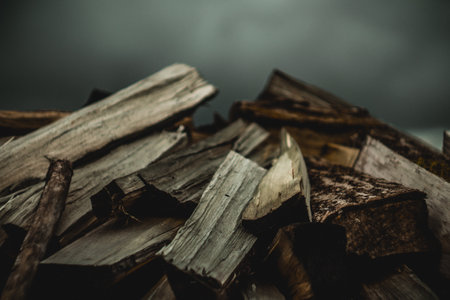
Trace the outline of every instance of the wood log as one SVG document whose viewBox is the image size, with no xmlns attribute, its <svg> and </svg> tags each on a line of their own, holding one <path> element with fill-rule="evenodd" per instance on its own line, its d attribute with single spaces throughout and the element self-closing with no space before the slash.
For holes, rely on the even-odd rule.
<svg viewBox="0 0 450 300">
<path fill-rule="evenodd" d="M 70 114 L 70 112 L 56 111 L 7 111 L 3 110 L 5 111 L 0 111 L 0 135 L 1 137 L 17 135 L 22 135 L 30 132 L 45 126 Z"/>
<path fill-rule="evenodd" d="M 331 163 L 334 164 L 347 167 L 353 167 L 356 160 L 359 154 L 359 149 L 357 148 L 349 147 L 333 143 L 329 143 L 325 145 L 322 151 L 321 157 Z"/>
<path fill-rule="evenodd" d="M 381 178 L 402 184 L 407 187 L 418 189 L 426 193 L 426 204 L 428 209 L 429 221 L 429 227 L 440 241 L 442 245 L 441 271 L 450 279 L 450 211 L 449 207 L 450 193 L 450 183 L 415 164 L 394 152 L 378 141 L 368 136 L 365 145 L 361 151 L 355 166 L 356 170 L 364 172 L 373 176 Z"/>
<path fill-rule="evenodd" d="M 30 288 L 37 270 L 39 263 L 44 257 L 46 253 L 48 243 L 54 232 L 63 211 L 72 175 L 71 162 L 62 160 L 51 161 L 48 171 L 46 184 L 39 202 L 39 206 L 34 216 L 31 227 L 25 238 L 11 273 L 2 292 L 1 299 L 25 299 Z"/>
<path fill-rule="evenodd" d="M 177 152 L 131 175 L 116 179 L 95 195 L 91 199 L 95 214 L 101 218 L 127 211 L 141 198 L 142 204 L 149 211 L 157 212 L 179 210 L 185 215 L 189 215 L 197 204 L 210 179 L 231 149 L 243 153 L 249 153 L 267 137 L 268 133 L 256 124 L 252 124 L 246 127 L 243 121 L 239 120 L 210 137 Z"/>
<path fill-rule="evenodd" d="M 75 170 L 65 209 L 55 233 L 62 245 L 66 245 L 83 232 L 98 221 L 93 214 L 90 197 L 97 192 L 106 184 L 115 178 L 132 173 L 146 166 L 163 155 L 170 150 L 186 141 L 186 135 L 181 129 L 176 132 L 165 132 L 157 133 L 118 147 L 103 157 Z M 26 231 L 29 227 L 29 221 L 36 208 L 43 185 L 37 184 L 9 196 L 8 201 L 0 210 L 0 223 L 4 226 L 13 226 L 21 228 Z"/>
<path fill-rule="evenodd" d="M 450 130 L 446 130 L 447 131 L 444 131 L 443 148 L 443 153 L 448 156 L 450 157 Z"/>
<path fill-rule="evenodd" d="M 439 299 L 439 297 L 423 282 L 406 266 L 402 266 L 395 271 L 384 278 L 365 283 L 362 286 L 362 294 L 360 298 L 370 300 L 399 299 L 417 300 L 424 299 Z"/>
<path fill-rule="evenodd" d="M 419 191 L 391 182 L 364 174 L 345 167 L 314 164 L 311 160 L 308 165 L 311 184 L 311 203 L 314 222 L 339 224 L 346 229 L 347 241 L 347 252 L 372 258 L 385 257 L 390 255 L 406 253 L 422 253 L 436 250 L 436 243 L 427 226 L 427 208 L 424 200 L 425 194 Z"/>
<path fill-rule="evenodd" d="M 112 219 L 103 224 L 41 262 L 41 267 L 47 278 L 52 278 L 59 275 L 62 281 L 83 282 L 87 287 L 77 285 L 79 289 L 95 286 L 108 287 L 124 278 L 155 259 L 155 254 L 174 237 L 180 226 L 184 223 L 184 219 L 170 218 L 140 218 L 140 222 Z"/>
<path fill-rule="evenodd" d="M 260 231 L 272 229 L 276 226 L 281 227 L 290 223 L 308 220 L 312 219 L 310 203 L 310 188 L 308 174 L 303 156 L 300 149 L 294 139 L 283 129 L 280 134 L 281 144 L 281 154 L 259 184 L 254 196 L 244 211 L 242 217 L 243 222 L 254 229 Z"/>
<path fill-rule="evenodd" d="M 164 123 L 191 112 L 195 108 L 216 92 L 215 88 L 205 82 L 194 68 L 181 64 L 175 64 L 164 69 L 124 89 L 101 101 L 86 107 L 68 116 L 5 146 L 0 149 L 0 175 L 3 179 L 0 183 L 0 193 L 5 193 L 5 190 L 14 190 L 45 178 L 46 157 L 61 157 L 71 160 L 74 164 L 92 153 L 100 151 L 109 145 L 137 134 L 144 131 L 154 129 Z M 13 167 L 15 172 L 10 173 Z"/>
<path fill-rule="evenodd" d="M 245 231 L 241 224 L 241 215 L 246 206 L 251 199 L 256 188 L 266 171 L 253 162 L 232 151 L 231 151 L 214 175 L 192 215 L 180 229 L 172 242 L 161 250 L 160 254 L 168 264 L 174 269 L 195 281 L 199 281 L 214 290 L 223 291 L 233 280 L 239 272 L 239 266 L 256 242 L 256 237 Z M 187 298 L 192 295 L 192 285 L 177 279 L 173 272 L 168 274 L 172 286 L 177 297 Z"/>
</svg>

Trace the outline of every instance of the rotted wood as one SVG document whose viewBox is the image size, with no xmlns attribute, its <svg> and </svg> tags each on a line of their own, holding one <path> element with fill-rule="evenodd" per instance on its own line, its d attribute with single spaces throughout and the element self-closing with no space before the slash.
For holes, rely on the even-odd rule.
<svg viewBox="0 0 450 300">
<path fill-rule="evenodd" d="M 56 225 L 60 218 L 64 209 L 66 199 L 69 189 L 72 174 L 72 167 L 70 162 L 65 160 L 57 160 L 51 161 L 47 176 L 47 181 L 43 191 L 39 202 L 39 206 L 33 217 L 30 229 L 26 235 L 18 256 L 3 290 L 1 299 L 26 299 L 28 293 L 38 268 L 39 262 L 43 259 L 47 249 L 47 246 L 55 231 Z"/>
<path fill-rule="evenodd" d="M 351 296 L 356 290 L 350 282 L 346 261 L 346 252 L 345 248 L 346 242 L 345 229 L 340 226 L 332 224 L 304 223 L 302 224 L 292 224 L 279 229 L 269 248 L 267 262 L 274 281 L 283 293 L 290 299 L 339 299 Z"/>
<path fill-rule="evenodd" d="M 119 146 L 106 155 L 84 166 L 75 169 L 64 212 L 58 225 L 55 233 L 61 245 L 66 245 L 83 232 L 99 222 L 92 212 L 90 197 L 96 193 L 106 184 L 115 178 L 132 173 L 146 166 L 172 149 L 186 142 L 186 135 L 181 128 L 175 132 L 161 132 L 142 138 L 131 143 Z M 29 221 L 36 209 L 43 184 L 39 183 L 5 197 L 8 201 L 0 209 L 0 225 L 5 226 L 14 226 L 27 231 L 29 227 Z"/>
<path fill-rule="evenodd" d="M 255 163 L 232 151 L 231 151 L 214 175 L 200 200 L 198 205 L 183 227 L 181 227 L 173 241 L 161 250 L 160 254 L 170 267 L 175 271 L 168 274 L 172 286 L 177 297 L 186 298 L 193 294 L 192 287 L 189 281 L 199 282 L 220 294 L 239 274 L 239 268 L 256 241 L 256 237 L 245 231 L 241 223 L 241 214 L 251 199 L 256 188 L 266 171 Z M 183 276 L 191 280 L 180 280 Z M 178 273 L 185 274 L 181 276 L 174 275 Z"/>
<path fill-rule="evenodd" d="M 155 259 L 155 255 L 164 245 L 169 243 L 175 235 L 180 226 L 184 223 L 184 219 L 170 218 L 139 218 L 139 221 L 131 221 L 112 219 L 103 224 L 41 262 L 41 268 L 46 277 L 51 278 L 56 276 L 65 277 L 68 281 L 85 282 L 87 286 L 97 285 L 105 287 L 119 281 Z"/>
<path fill-rule="evenodd" d="M 249 153 L 268 137 L 268 133 L 256 124 L 245 125 L 244 121 L 238 120 L 214 135 L 175 153 L 131 175 L 116 179 L 91 198 L 95 214 L 101 218 L 127 211 L 141 198 L 142 205 L 151 207 L 150 211 L 163 210 L 181 210 L 188 216 L 198 202 L 209 181 L 230 150 L 232 149 L 245 155 Z"/>
<path fill-rule="evenodd" d="M 303 156 L 299 147 L 293 138 L 283 129 L 280 134 L 281 146 L 281 154 L 260 182 L 254 196 L 244 211 L 242 216 L 243 224 L 254 230 L 261 231 L 271 229 L 277 226 L 281 227 L 290 223 L 309 220 L 310 222 L 312 218 L 310 203 L 310 187 L 307 170 Z"/>
<path fill-rule="evenodd" d="M 417 253 L 428 252 L 436 250 L 437 244 L 427 226 L 427 210 L 425 202 L 425 194 L 417 190 L 405 187 L 399 184 L 370 176 L 345 167 L 315 164 L 310 160 L 308 165 L 311 184 L 311 203 L 314 222 L 331 223 L 343 226 L 346 230 L 348 252 L 375 258 L 404 253 Z"/>
<path fill-rule="evenodd" d="M 23 135 L 30 132 L 45 126 L 70 114 L 70 112 L 56 111 L 0 111 L 0 135 L 1 137 L 17 135 Z"/>
<path fill-rule="evenodd" d="M 362 284 L 362 290 L 361 299 L 373 300 L 396 299 L 421 300 L 424 299 L 439 299 L 439 297 L 423 282 L 406 266 L 401 266 L 394 272 L 381 279 Z"/>
<path fill-rule="evenodd" d="M 448 156 L 450 157 L 450 130 L 446 130 L 448 131 L 444 131 L 443 148 L 443 153 Z"/>
<path fill-rule="evenodd" d="M 4 179 L 0 183 L 0 195 L 5 193 L 44 179 L 47 162 L 46 157 L 60 157 L 68 159 L 74 163 L 92 154 L 103 150 L 109 145 L 152 129 L 161 128 L 163 124 L 189 113 L 195 108 L 216 92 L 215 88 L 202 79 L 196 70 L 189 66 L 181 64 L 174 64 L 124 89 L 101 101 L 83 108 L 76 112 L 47 126 L 27 135 L 0 148 L 0 178 Z M 127 126 L 122 126 L 125 121 Z"/>
<path fill-rule="evenodd" d="M 373 176 L 396 182 L 410 188 L 414 188 L 426 193 L 426 204 L 428 209 L 429 221 L 429 227 L 440 241 L 442 246 L 441 272 L 450 278 L 450 209 L 449 205 L 450 197 L 450 183 L 415 164 L 391 150 L 380 142 L 368 136 L 366 142 L 361 152 L 355 165 L 356 170 L 364 172 Z"/>
</svg>

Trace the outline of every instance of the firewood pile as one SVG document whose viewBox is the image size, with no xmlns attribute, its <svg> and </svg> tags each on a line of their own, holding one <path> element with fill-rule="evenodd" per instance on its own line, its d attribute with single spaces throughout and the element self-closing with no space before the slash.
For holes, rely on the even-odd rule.
<svg viewBox="0 0 450 300">
<path fill-rule="evenodd" d="M 216 94 L 216 88 L 203 79 L 195 68 L 176 63 L 112 95 L 96 92 L 83 109 L 73 112 L 0 112 L 0 284 L 2 299 L 337 299 L 450 299 L 450 173 L 449 132 L 444 133 L 444 151 L 440 152 L 371 116 L 365 109 L 354 106 L 323 90 L 292 78 L 280 71 L 274 71 L 262 92 L 255 101 L 241 101 L 233 103 L 228 122 L 217 115 L 211 125 L 194 127 L 192 116 L 195 110 Z"/>
</svg>

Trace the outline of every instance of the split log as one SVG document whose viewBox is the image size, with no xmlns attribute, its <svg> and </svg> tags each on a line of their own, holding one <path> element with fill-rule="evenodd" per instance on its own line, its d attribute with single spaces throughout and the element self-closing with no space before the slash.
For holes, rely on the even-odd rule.
<svg viewBox="0 0 450 300">
<path fill-rule="evenodd" d="M 450 130 L 446 130 L 448 131 L 444 131 L 443 148 L 443 153 L 450 157 Z"/>
<path fill-rule="evenodd" d="M 241 214 L 251 199 L 256 188 L 266 171 L 255 163 L 231 151 L 214 175 L 192 215 L 180 229 L 172 242 L 161 250 L 160 254 L 164 259 L 176 272 L 169 273 L 169 279 L 177 297 L 186 298 L 193 295 L 194 286 L 187 282 L 180 281 L 181 276 L 176 276 L 175 273 L 183 274 L 194 281 L 198 281 L 214 290 L 219 294 L 232 282 L 239 272 L 239 266 L 252 248 L 256 241 L 256 237 L 245 231 L 241 224 Z"/>
<path fill-rule="evenodd" d="M 166 218 L 141 218 L 139 222 L 131 221 L 126 224 L 121 220 L 112 219 L 72 243 L 41 262 L 41 267 L 46 278 L 53 278 L 58 276 L 62 282 L 66 281 L 77 282 L 78 289 L 87 289 L 92 286 L 107 287 L 114 283 L 119 281 L 155 259 L 155 254 L 174 237 L 180 226 L 184 223 L 184 219 Z M 82 281 L 86 286 L 79 286 Z"/>
<path fill-rule="evenodd" d="M 425 202 L 425 193 L 391 182 L 364 174 L 345 167 L 314 164 L 310 160 L 309 171 L 311 183 L 311 203 L 314 222 L 340 224 L 346 229 L 347 241 L 347 252 L 359 255 L 366 255 L 372 258 L 383 257 L 396 254 L 429 252 L 436 249 L 436 243 L 427 226 L 427 210 Z"/>
<path fill-rule="evenodd" d="M 253 198 L 243 213 L 242 218 L 243 222 L 255 230 L 262 231 L 273 228 L 276 226 L 280 227 L 292 223 L 312 219 L 310 203 L 310 188 L 308 174 L 303 156 L 300 149 L 294 139 L 283 129 L 280 134 L 281 144 L 281 154 L 273 165 L 260 182 Z"/>
<path fill-rule="evenodd" d="M 450 210 L 449 206 L 450 196 L 450 183 L 422 168 L 394 152 L 378 141 L 368 136 L 366 142 L 361 152 L 355 165 L 355 169 L 374 176 L 402 184 L 407 187 L 414 188 L 422 191 L 427 194 L 426 203 L 428 210 L 430 228 L 442 244 L 442 257 L 440 270 L 450 279 Z"/>
<path fill-rule="evenodd" d="M 56 225 L 60 218 L 65 205 L 65 201 L 67 196 L 72 175 L 71 162 L 62 160 L 51 161 L 48 171 L 46 184 L 39 202 L 39 206 L 34 216 L 30 229 L 25 238 L 11 273 L 2 292 L 1 299 L 25 299 L 34 279 L 39 263 L 45 256 L 48 244 L 55 230 Z"/>
<path fill-rule="evenodd" d="M 333 164 L 348 167 L 353 167 L 356 160 L 359 154 L 359 149 L 345 146 L 333 143 L 328 143 L 323 149 L 321 156 L 324 159 Z"/>
<path fill-rule="evenodd" d="M 246 127 L 244 122 L 239 120 L 214 135 L 175 153 L 133 174 L 114 180 L 98 193 L 91 198 L 95 213 L 98 217 L 102 218 L 119 213 L 132 207 L 139 199 L 143 199 L 142 204 L 146 207 L 151 206 L 153 212 L 168 210 L 180 210 L 185 215 L 189 215 L 195 207 L 212 176 L 231 149 L 243 153 L 249 153 L 267 137 L 268 133 L 256 124 L 252 124 Z"/>
<path fill-rule="evenodd" d="M 25 134 L 45 126 L 70 114 L 70 112 L 56 111 L 0 111 L 0 136 L 2 137 L 6 136 L 21 135 Z"/>
<path fill-rule="evenodd" d="M 62 157 L 68 159 L 74 163 L 95 152 L 100 151 L 111 144 L 157 127 L 161 128 L 162 124 L 188 113 L 214 94 L 216 90 L 213 86 L 206 83 L 194 68 L 181 64 L 174 64 L 128 87 L 97 103 L 88 106 L 64 118 L 8 144 L 0 149 L 0 175 L 3 179 L 0 183 L 0 193 L 28 185 L 32 181 L 36 182 L 45 178 L 46 157 Z M 126 126 L 122 126 L 125 121 Z"/>
<path fill-rule="evenodd" d="M 373 300 L 396 299 L 421 300 L 424 299 L 439 299 L 439 297 L 406 266 L 402 266 L 393 273 L 381 279 L 375 280 L 371 282 L 365 283 L 362 286 L 362 292 L 361 299 Z"/>
<path fill-rule="evenodd" d="M 180 130 L 176 132 L 167 132 L 157 133 L 118 147 L 99 159 L 80 168 L 75 169 L 65 209 L 55 233 L 62 245 L 66 245 L 83 232 L 98 222 L 92 212 L 90 197 L 97 192 L 106 184 L 115 178 L 132 173 L 144 167 L 175 147 L 186 141 L 186 134 Z M 29 227 L 29 221 L 36 208 L 43 185 L 38 184 L 8 196 L 8 202 L 0 210 L 0 225 L 5 226 L 13 226 L 21 228 L 26 231 Z"/>
</svg>

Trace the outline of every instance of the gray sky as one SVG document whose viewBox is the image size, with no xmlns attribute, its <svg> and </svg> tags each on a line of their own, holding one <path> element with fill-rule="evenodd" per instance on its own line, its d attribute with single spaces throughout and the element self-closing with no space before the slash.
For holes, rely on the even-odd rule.
<svg viewBox="0 0 450 300">
<path fill-rule="evenodd" d="M 212 110 L 219 110 L 225 117 L 233 100 L 255 99 L 273 68 L 278 68 L 296 77 L 328 90 L 359 106 L 367 107 L 372 114 L 401 128 L 411 130 L 426 128 L 450 128 L 450 1 L 443 0 L 364 0 L 269 0 L 111 1 L 80 0 L 76 1 L 22 1 L 0 0 L 0 109 L 76 109 L 84 103 L 91 89 L 95 87 L 115 91 L 146 76 L 171 63 L 183 62 L 197 67 L 206 78 L 220 89 L 220 95 L 198 114 L 200 119 L 208 120 Z"/>
</svg>

